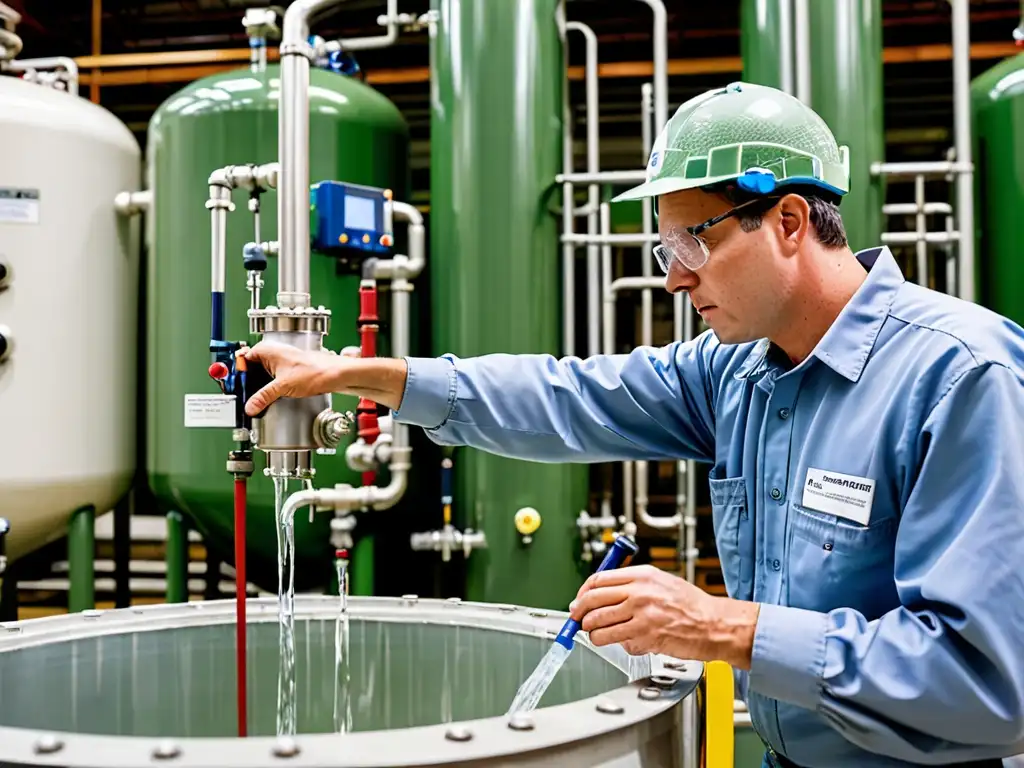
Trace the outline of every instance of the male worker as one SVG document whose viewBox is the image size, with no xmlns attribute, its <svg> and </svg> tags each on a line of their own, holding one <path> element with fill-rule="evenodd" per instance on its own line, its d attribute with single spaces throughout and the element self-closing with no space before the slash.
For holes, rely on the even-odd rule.
<svg viewBox="0 0 1024 768">
<path fill-rule="evenodd" d="M 685 291 L 710 329 L 693 341 L 584 360 L 536 355 L 357 360 L 260 344 L 248 353 L 277 378 L 247 406 L 254 414 L 278 397 L 342 392 L 365 396 L 394 409 L 394 419 L 423 427 L 437 443 L 466 445 L 509 456 L 548 462 L 691 459 L 712 464 L 709 479 L 716 540 L 729 598 L 711 596 L 682 579 L 643 565 L 596 575 L 581 589 L 572 609 L 595 644 L 620 643 L 630 652 L 729 662 L 740 674 L 754 728 L 768 747 L 764 765 L 843 768 L 928 764 L 998 766 L 1000 757 L 1024 751 L 1024 330 L 978 306 L 907 283 L 886 247 L 851 253 L 836 204 L 848 187 L 847 156 L 817 114 L 779 90 L 736 83 L 685 102 L 659 136 L 649 161 L 647 182 L 617 199 L 656 198 L 661 244 L 655 249 L 670 292 Z"/>
</svg>

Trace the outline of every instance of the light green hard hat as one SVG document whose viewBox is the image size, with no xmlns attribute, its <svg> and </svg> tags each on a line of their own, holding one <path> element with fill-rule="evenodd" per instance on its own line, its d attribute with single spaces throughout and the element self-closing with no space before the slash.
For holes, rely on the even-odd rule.
<svg viewBox="0 0 1024 768">
<path fill-rule="evenodd" d="M 710 90 L 682 104 L 657 137 L 648 160 L 646 182 L 617 196 L 613 202 L 658 196 L 682 190 L 730 183 L 748 192 L 762 195 L 789 187 L 814 188 L 834 195 L 836 202 L 849 191 L 849 148 L 839 145 L 823 119 L 798 99 L 775 88 L 738 81 L 723 88 Z"/>
</svg>

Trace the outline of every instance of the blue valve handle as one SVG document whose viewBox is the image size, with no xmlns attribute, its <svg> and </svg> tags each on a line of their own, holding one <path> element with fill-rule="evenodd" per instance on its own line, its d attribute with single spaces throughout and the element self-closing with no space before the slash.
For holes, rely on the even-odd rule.
<svg viewBox="0 0 1024 768">
<path fill-rule="evenodd" d="M 628 557 L 636 555 L 639 547 L 627 536 L 620 534 L 616 538 L 598 567 L 596 572 L 614 569 L 621 567 Z M 574 644 L 574 637 L 581 627 L 580 623 L 570 618 L 564 623 L 554 641 L 561 645 L 567 650 L 571 651 Z"/>
</svg>

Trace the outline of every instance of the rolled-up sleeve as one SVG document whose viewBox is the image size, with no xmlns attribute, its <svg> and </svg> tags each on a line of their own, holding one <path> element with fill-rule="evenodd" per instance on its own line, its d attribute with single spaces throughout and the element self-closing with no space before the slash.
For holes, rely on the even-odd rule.
<svg viewBox="0 0 1024 768">
<path fill-rule="evenodd" d="M 408 358 L 407 382 L 400 408 L 393 413 L 396 421 L 423 427 L 435 442 L 447 445 L 464 445 L 515 458 L 548 462 L 594 462 L 649 458 L 709 460 L 713 455 L 714 420 L 709 372 L 709 335 L 659 348 L 642 347 L 623 355 L 557 359 L 549 355 L 519 355 L 495 354 L 463 359 L 448 354 L 440 358 Z"/>
<path fill-rule="evenodd" d="M 990 758 L 1024 752 L 1024 386 L 1013 372 L 995 363 L 975 366 L 954 382 L 930 412 L 925 428 L 906 452 L 917 459 L 908 469 L 910 486 L 896 543 L 895 579 L 902 606 L 872 621 L 850 608 L 821 613 L 788 607 L 761 605 L 749 679 L 751 691 L 816 711 L 848 740 L 868 750 L 917 763 Z"/>
</svg>

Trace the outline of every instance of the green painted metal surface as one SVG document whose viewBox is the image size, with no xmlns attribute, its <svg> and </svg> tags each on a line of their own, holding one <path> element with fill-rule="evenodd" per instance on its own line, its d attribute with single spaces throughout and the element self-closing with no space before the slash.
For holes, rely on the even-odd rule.
<svg viewBox="0 0 1024 768">
<path fill-rule="evenodd" d="M 430 45 L 434 72 L 431 135 L 431 253 L 434 353 L 465 357 L 490 353 L 560 353 L 561 325 L 559 224 L 550 209 L 561 203 L 554 179 L 561 168 L 563 51 L 556 21 L 558 1 L 465 3 L 433 0 L 432 7 L 440 11 L 440 22 Z M 489 545 L 468 557 L 467 598 L 563 609 L 580 586 L 579 547 L 575 519 L 586 503 L 586 467 L 518 461 L 461 448 L 454 453 L 454 515 L 458 526 L 484 530 Z M 543 523 L 526 546 L 514 526 L 513 516 L 522 506 L 538 509 Z"/>
<path fill-rule="evenodd" d="M 1024 301 L 1019 287 L 1024 283 L 1024 261 L 1019 257 L 1024 250 L 1024 232 L 1019 224 L 1024 205 L 1024 52 L 1000 63 L 975 79 L 972 84 L 972 113 L 975 169 L 976 273 L 980 302 L 1018 323 L 1024 323 Z"/>
<path fill-rule="evenodd" d="M 90 506 L 77 509 L 69 519 L 68 540 L 69 586 L 68 609 L 71 614 L 95 608 L 95 543 L 94 539 L 95 509 Z"/>
<path fill-rule="evenodd" d="M 225 562 L 233 562 L 233 482 L 224 465 L 232 446 L 230 429 L 186 429 L 183 425 L 183 401 L 185 394 L 218 392 L 209 375 L 210 231 L 207 178 L 214 169 L 230 164 L 265 163 L 277 160 L 279 67 L 271 64 L 264 73 L 244 69 L 198 80 L 164 102 L 151 120 L 147 146 L 148 186 L 155 191 L 154 214 L 148 227 L 147 330 L 147 466 L 150 485 L 162 508 L 184 511 Z M 310 74 L 310 183 L 328 179 L 392 188 L 398 199 L 408 199 L 408 128 L 394 104 L 361 82 L 315 68 Z M 277 555 L 272 482 L 261 474 L 262 459 L 248 486 L 248 577 L 265 589 L 277 590 Z M 325 344 L 334 350 L 357 344 L 358 275 L 338 275 L 334 259 L 314 254 L 311 261 L 312 302 L 333 309 L 332 326 Z M 257 342 L 248 332 L 246 313 L 250 300 L 241 259 L 243 244 L 253 239 L 253 226 L 244 191 L 236 191 L 227 231 L 226 332 L 229 338 Z M 296 587 L 301 590 L 328 585 L 333 571 L 333 552 L 329 539 L 329 514 L 320 514 L 311 525 L 304 513 L 296 517 Z M 360 475 L 348 470 L 341 450 L 334 456 L 315 456 L 316 485 L 360 484 Z M 262 197 L 261 239 L 276 239 L 277 192 L 271 191 Z M 261 304 L 273 304 L 277 287 L 277 263 L 271 257 Z M 334 396 L 334 408 L 355 411 L 356 398 Z"/>
<path fill-rule="evenodd" d="M 839 142 L 850 148 L 850 191 L 841 204 L 840 209 L 851 247 L 856 250 L 878 245 L 883 227 L 884 184 L 870 173 L 871 163 L 884 161 L 881 0 L 839 0 L 824 2 L 809 2 L 811 106 L 827 123 Z M 744 80 L 782 88 L 780 32 L 781 28 L 777 4 L 763 0 L 741 0 L 741 49 Z"/>
</svg>

